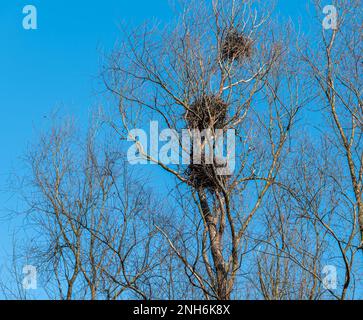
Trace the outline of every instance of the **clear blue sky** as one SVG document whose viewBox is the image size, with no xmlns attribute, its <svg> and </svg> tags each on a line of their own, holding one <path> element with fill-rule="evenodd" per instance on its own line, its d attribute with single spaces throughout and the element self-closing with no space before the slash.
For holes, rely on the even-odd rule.
<svg viewBox="0 0 363 320">
<path fill-rule="evenodd" d="M 119 35 L 118 24 L 122 21 L 131 24 L 137 24 L 154 17 L 164 21 L 169 20 L 172 14 L 167 0 L 141 0 L 137 1 L 121 0 L 95 0 L 91 1 L 79 0 L 64 0 L 60 1 L 48 0 L 28 1 L 2 0 L 0 4 L 0 36 L 1 40 L 0 61 L 0 146 L 1 150 L 0 165 L 0 217 L 7 213 L 6 208 L 15 208 L 17 204 L 13 199 L 9 199 L 9 194 L 1 192 L 6 186 L 6 182 L 10 172 L 21 173 L 21 162 L 19 158 L 26 149 L 27 143 L 35 137 L 34 129 L 45 125 L 47 116 L 58 106 L 64 106 L 81 119 L 87 119 L 89 108 L 97 104 L 101 98 L 96 77 L 99 70 L 100 50 L 111 50 Z M 279 0 L 278 9 L 285 17 L 291 15 L 295 20 L 298 15 L 304 15 L 306 1 L 296 0 Z M 27 31 L 22 28 L 23 7 L 29 4 L 36 5 L 38 12 L 38 30 Z M 0 220 L 0 266 L 4 261 L 4 251 L 9 249 L 14 224 Z"/>
</svg>

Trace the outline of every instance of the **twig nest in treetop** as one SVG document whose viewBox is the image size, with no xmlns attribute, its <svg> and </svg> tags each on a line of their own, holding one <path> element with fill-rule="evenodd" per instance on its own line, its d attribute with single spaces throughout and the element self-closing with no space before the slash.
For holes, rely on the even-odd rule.
<svg viewBox="0 0 363 320">
<path fill-rule="evenodd" d="M 187 169 L 185 173 L 188 179 L 190 185 L 197 189 L 200 188 L 206 189 L 210 192 L 213 193 L 221 190 L 221 184 L 224 185 L 229 177 L 230 176 L 223 176 L 217 174 L 216 170 L 219 166 L 208 164 L 190 164 Z"/>
<path fill-rule="evenodd" d="M 223 129 L 225 125 L 228 106 L 228 104 L 219 97 L 212 95 L 203 95 L 203 96 L 196 98 L 192 104 L 185 114 L 185 119 L 187 123 L 189 129 L 197 129 L 201 131 L 208 129 Z"/>
<path fill-rule="evenodd" d="M 253 52 L 253 40 L 239 32 L 235 28 L 231 28 L 227 31 L 226 35 L 222 41 L 221 54 L 221 59 L 224 61 L 233 61 L 237 60 L 240 61 L 251 57 Z"/>
<path fill-rule="evenodd" d="M 198 129 L 202 134 L 203 130 L 210 129 L 213 131 L 217 129 L 223 129 L 226 125 L 228 105 L 223 99 L 215 95 L 208 95 L 204 94 L 194 100 L 185 114 L 185 120 L 189 129 Z M 226 182 L 229 176 L 224 176 L 218 175 L 217 168 L 225 168 L 227 164 L 222 160 L 214 157 L 213 164 L 206 163 L 204 150 L 202 151 L 200 163 L 193 163 L 189 165 L 185 172 L 185 176 L 186 176 L 190 185 L 196 188 L 201 188 L 206 189 L 212 193 L 218 191 Z M 192 160 L 193 158 L 193 150 L 192 152 Z M 205 141 L 202 136 L 202 141 Z"/>
</svg>

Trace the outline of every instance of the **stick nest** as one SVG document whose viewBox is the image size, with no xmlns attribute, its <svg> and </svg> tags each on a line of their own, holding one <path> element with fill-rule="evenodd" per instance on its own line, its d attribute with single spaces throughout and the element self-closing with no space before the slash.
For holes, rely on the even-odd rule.
<svg viewBox="0 0 363 320">
<path fill-rule="evenodd" d="M 205 164 L 190 164 L 186 170 L 185 174 L 188 178 L 189 184 L 197 189 L 201 188 L 206 189 L 210 192 L 213 193 L 217 191 L 220 191 L 221 187 L 225 185 L 228 178 L 228 176 L 217 175 L 216 169 L 220 167 L 224 167 L 224 164 Z"/>
<path fill-rule="evenodd" d="M 253 51 L 253 42 L 250 38 L 239 32 L 236 29 L 232 28 L 228 30 L 226 35 L 222 42 L 221 55 L 221 59 L 224 61 L 241 61 L 252 57 Z"/>
<path fill-rule="evenodd" d="M 185 115 L 185 118 L 189 129 L 197 129 L 201 131 L 208 129 L 221 129 L 225 126 L 226 118 L 227 114 L 228 104 L 220 98 L 213 95 L 207 96 L 207 94 L 195 99 L 195 100 L 191 105 L 189 111 L 188 109 Z"/>
<path fill-rule="evenodd" d="M 228 108 L 228 104 L 222 99 L 213 95 L 203 95 L 203 96 L 196 98 L 185 114 L 185 119 L 189 129 L 197 129 L 201 132 L 206 129 L 211 129 L 212 133 L 216 129 L 223 129 L 226 125 L 227 112 Z M 214 158 L 214 164 L 205 164 L 205 152 L 202 150 L 201 159 L 201 163 L 195 164 L 190 164 L 186 170 L 185 173 L 190 185 L 197 189 L 200 188 L 206 189 L 212 193 L 219 191 L 229 177 L 226 176 L 217 175 L 216 169 L 223 168 L 227 165 Z M 193 150 L 191 150 L 191 159 L 193 162 Z M 204 138 L 202 138 L 202 145 Z"/>
</svg>

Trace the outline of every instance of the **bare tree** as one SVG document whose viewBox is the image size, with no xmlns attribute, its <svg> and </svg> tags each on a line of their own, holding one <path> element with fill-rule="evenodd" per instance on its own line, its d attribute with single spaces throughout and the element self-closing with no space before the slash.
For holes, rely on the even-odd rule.
<svg viewBox="0 0 363 320">
<path fill-rule="evenodd" d="M 33 232 L 38 232 L 28 248 L 34 265 L 38 266 L 46 290 L 50 297 L 62 299 L 85 298 L 89 299 L 150 298 L 150 292 L 146 284 L 150 282 L 151 272 L 161 262 L 160 253 L 163 246 L 157 244 L 158 240 L 150 218 L 158 210 L 152 202 L 150 194 L 136 176 L 130 172 L 113 142 L 112 146 L 105 140 L 100 138 L 99 128 L 97 124 L 90 128 L 85 140 L 72 122 L 69 120 L 53 126 L 50 132 L 42 136 L 39 143 L 33 145 L 27 157 L 30 172 L 24 190 L 25 198 L 29 206 L 28 220 Z M 154 245 L 160 250 L 153 250 Z"/>
<path fill-rule="evenodd" d="M 123 139 L 129 138 L 134 140 L 142 157 L 157 165 L 175 177 L 193 199 L 202 227 L 196 222 L 195 240 L 193 258 L 189 258 L 166 231 L 157 226 L 187 270 L 191 284 L 201 290 L 207 299 L 231 299 L 238 272 L 241 266 L 241 242 L 270 188 L 275 182 L 286 150 L 285 146 L 299 110 L 310 98 L 303 94 L 305 87 L 298 75 L 298 63 L 294 61 L 290 46 L 289 31 L 283 37 L 275 30 L 266 4 L 253 1 L 214 1 L 212 5 L 190 4 L 185 6 L 176 23 L 162 30 L 157 26 L 146 25 L 125 35 L 126 39 L 112 55 L 104 73 L 105 85 L 118 99 L 121 124 L 114 122 L 113 126 Z M 139 142 L 131 129 L 146 127 L 150 120 L 158 121 L 160 128 L 170 128 L 181 134 L 181 129 L 194 130 L 210 130 L 215 139 L 219 130 L 235 129 L 238 142 L 236 149 L 237 166 L 233 174 L 222 176 L 216 174 L 219 168 L 217 163 L 207 164 L 175 165 L 156 158 L 154 154 Z M 183 146 L 181 137 L 177 143 Z M 206 146 L 202 144 L 203 153 Z"/>
<path fill-rule="evenodd" d="M 354 280 L 356 269 L 353 264 L 359 248 L 353 243 L 358 230 L 355 216 L 351 204 L 347 199 L 346 190 L 341 190 L 340 181 L 345 170 L 340 162 L 335 163 L 333 159 L 334 152 L 326 140 L 317 140 L 322 143 L 315 144 L 305 137 L 300 143 L 299 150 L 295 160 L 289 161 L 289 169 L 283 171 L 281 188 L 274 190 L 274 194 L 270 202 L 275 205 L 268 207 L 264 224 L 267 230 L 263 229 L 261 249 L 261 253 L 257 256 L 259 283 L 265 298 L 270 299 L 319 299 L 323 298 L 346 299 L 348 295 L 353 298 L 355 289 Z M 327 283 L 323 271 L 325 266 L 331 266 L 345 276 L 335 279 L 335 285 Z"/>
<path fill-rule="evenodd" d="M 338 11 L 337 26 L 328 31 L 321 26 L 323 9 L 320 1 L 314 1 L 319 25 L 320 41 L 303 41 L 290 23 L 277 23 L 272 19 L 274 7 L 262 1 L 181 1 L 175 21 L 165 25 L 148 22 L 132 31 L 125 27 L 122 41 L 107 58 L 101 77 L 117 108 L 108 119 L 98 116 L 90 122 L 86 135 L 70 120 L 58 122 L 31 146 L 26 158 L 28 173 L 22 188 L 27 206 L 27 229 L 31 230 L 31 241 L 24 251 L 23 259 L 37 266 L 46 292 L 51 299 L 252 299 L 281 300 L 354 299 L 360 282 L 361 252 L 363 245 L 363 170 L 362 33 L 361 0 L 338 0 L 334 4 Z M 19 256 L 13 254 L 16 289 L 0 284 L 13 297 L 27 298 L 19 283 Z M 146 181 L 144 174 L 149 168 L 157 170 L 158 177 L 170 177 L 171 189 L 163 188 L 158 181 Z M 327 283 L 323 268 L 332 265 L 338 270 L 336 289 Z M 137 129 L 150 130 L 151 137 Z M 227 135 L 231 144 L 222 139 Z M 167 153 L 159 153 L 159 146 Z"/>
<path fill-rule="evenodd" d="M 303 59 L 310 68 L 310 75 L 316 81 L 317 89 L 320 94 L 322 106 L 322 113 L 326 118 L 326 124 L 333 128 L 332 133 L 327 133 L 327 138 L 332 147 L 336 149 L 335 161 L 339 160 L 346 162 L 347 174 L 340 183 L 342 191 L 348 188 L 353 192 L 345 194 L 353 206 L 354 214 L 360 227 L 362 246 L 363 242 L 363 206 L 362 197 L 363 175 L 363 152 L 361 140 L 362 139 L 363 117 L 362 86 L 362 58 L 361 54 L 363 46 L 362 27 L 362 18 L 359 12 L 361 8 L 361 1 L 334 1 L 337 12 L 337 25 L 329 30 L 321 28 L 321 41 L 317 42 L 317 48 L 305 48 L 301 50 Z M 317 12 L 322 12 L 323 8 L 320 1 L 315 1 Z"/>
</svg>

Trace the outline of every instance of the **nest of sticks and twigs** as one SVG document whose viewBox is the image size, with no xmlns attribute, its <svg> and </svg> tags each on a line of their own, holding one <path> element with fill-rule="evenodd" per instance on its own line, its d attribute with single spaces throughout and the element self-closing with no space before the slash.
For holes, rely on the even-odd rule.
<svg viewBox="0 0 363 320">
<path fill-rule="evenodd" d="M 221 129 L 224 127 L 226 120 L 228 104 L 220 98 L 213 95 L 203 95 L 203 96 L 196 98 L 194 102 L 190 106 L 189 110 L 186 111 L 185 118 L 189 129 L 197 129 L 201 131 L 208 129 Z"/>
<path fill-rule="evenodd" d="M 213 134 L 215 129 L 223 129 L 226 124 L 228 105 L 222 98 L 211 95 L 205 95 L 195 99 L 185 114 L 185 119 L 189 129 L 198 129 L 202 134 L 203 130 L 210 129 Z M 205 148 L 208 142 L 205 142 L 206 137 L 201 137 L 202 148 L 199 163 L 191 163 L 185 171 L 185 176 L 188 178 L 189 184 L 196 188 L 201 188 L 206 189 L 213 193 L 218 190 L 224 185 L 228 178 L 227 176 L 218 175 L 218 169 L 226 168 L 226 163 L 217 159 L 212 160 L 214 164 L 206 163 L 205 158 Z M 191 159 L 193 159 L 193 144 L 192 146 Z"/>
<path fill-rule="evenodd" d="M 217 191 L 220 191 L 222 186 L 224 186 L 229 178 L 229 176 L 223 175 L 218 175 L 217 170 L 225 166 L 224 164 L 216 164 L 218 163 L 211 164 L 207 164 L 204 163 L 200 164 L 190 164 L 187 169 L 185 173 L 188 179 L 190 185 L 197 189 L 201 188 L 206 189 L 210 192 L 213 193 Z"/>
<path fill-rule="evenodd" d="M 230 28 L 226 33 L 226 35 L 222 41 L 221 54 L 221 59 L 224 61 L 242 61 L 246 59 L 251 58 L 253 53 L 253 40 L 241 33 L 234 28 Z"/>
</svg>

